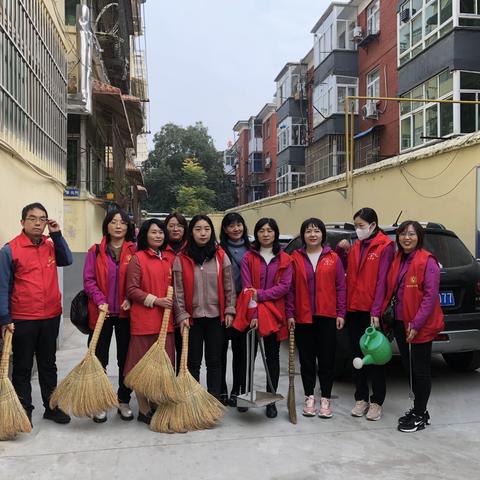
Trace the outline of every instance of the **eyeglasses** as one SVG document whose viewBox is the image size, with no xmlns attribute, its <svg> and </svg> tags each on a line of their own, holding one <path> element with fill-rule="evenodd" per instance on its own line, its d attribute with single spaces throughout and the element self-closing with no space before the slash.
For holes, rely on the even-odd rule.
<svg viewBox="0 0 480 480">
<path fill-rule="evenodd" d="M 410 238 L 417 237 L 417 233 L 415 232 L 401 232 L 403 233 L 399 233 L 399 237 L 406 238 L 406 237 Z"/>
<path fill-rule="evenodd" d="M 117 225 L 123 226 L 127 226 L 127 223 L 123 221 L 112 221 L 111 220 L 110 225 L 115 226 L 119 226 Z"/>
<path fill-rule="evenodd" d="M 184 230 L 184 226 L 179 224 L 170 224 L 166 227 L 170 230 L 172 230 L 179 229 Z"/>
<path fill-rule="evenodd" d="M 48 219 L 47 217 L 41 217 L 28 216 L 25 220 L 30 222 L 33 223 L 39 222 L 40 223 L 45 223 L 49 220 Z"/>
</svg>

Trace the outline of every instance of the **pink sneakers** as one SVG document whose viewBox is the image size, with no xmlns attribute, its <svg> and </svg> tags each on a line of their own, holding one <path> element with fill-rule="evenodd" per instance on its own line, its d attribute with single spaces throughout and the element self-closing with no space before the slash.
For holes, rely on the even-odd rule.
<svg viewBox="0 0 480 480">
<path fill-rule="evenodd" d="M 317 414 L 316 413 L 315 399 L 313 395 L 309 396 L 305 396 L 304 406 L 303 411 L 303 416 L 309 417 L 313 417 Z"/>
<path fill-rule="evenodd" d="M 320 406 L 318 416 L 322 418 L 331 418 L 332 416 L 332 411 L 330 405 L 330 399 L 323 397 L 322 397 L 320 401 Z"/>
</svg>

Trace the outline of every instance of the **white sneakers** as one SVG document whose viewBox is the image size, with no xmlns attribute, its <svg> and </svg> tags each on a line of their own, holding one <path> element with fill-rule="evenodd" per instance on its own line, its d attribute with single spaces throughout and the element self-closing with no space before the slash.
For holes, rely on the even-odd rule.
<svg viewBox="0 0 480 480">
<path fill-rule="evenodd" d="M 366 415 L 367 420 L 374 421 L 380 420 L 382 416 L 383 412 L 383 408 L 379 404 L 373 403 L 369 403 L 363 400 L 358 400 L 355 404 L 350 414 L 355 417 L 362 417 Z"/>
</svg>

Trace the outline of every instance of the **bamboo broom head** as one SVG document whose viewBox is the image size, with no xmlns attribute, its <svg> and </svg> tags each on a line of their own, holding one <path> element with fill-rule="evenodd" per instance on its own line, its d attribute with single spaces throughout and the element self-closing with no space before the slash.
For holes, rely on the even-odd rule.
<svg viewBox="0 0 480 480">
<path fill-rule="evenodd" d="M 12 384 L 8 376 L 9 360 L 12 347 L 12 332 L 6 329 L 4 337 L 4 342 L 1 360 L 0 361 L 0 440 L 9 440 L 14 438 L 17 434 L 22 432 L 27 433 L 31 432 L 32 428 L 31 424 L 25 411 L 20 402 Z"/>
<path fill-rule="evenodd" d="M 289 333 L 289 385 L 287 401 L 289 419 L 292 424 L 296 424 L 297 422 L 296 404 L 295 395 L 295 387 L 294 383 L 295 367 L 295 344 L 294 331 L 292 327 Z"/>
<path fill-rule="evenodd" d="M 99 315 L 88 351 L 84 358 L 64 379 L 56 388 L 50 399 L 50 408 L 58 407 L 63 411 L 78 417 L 90 417 L 100 412 L 105 411 L 118 405 L 117 397 L 99 360 L 95 355 L 95 351 L 99 336 L 105 320 L 106 312 L 101 311 Z"/>
<path fill-rule="evenodd" d="M 182 345 L 181 364 L 180 372 L 177 378 L 181 394 L 183 398 L 182 402 L 171 408 L 164 406 L 159 406 L 153 417 L 150 425 L 152 430 L 156 431 L 173 432 L 182 433 L 186 431 L 201 430 L 213 427 L 218 420 L 223 416 L 225 409 L 223 405 L 214 397 L 205 390 L 193 377 L 188 370 L 188 350 L 189 328 L 184 328 L 182 332 L 182 337 L 183 341 Z"/>
<path fill-rule="evenodd" d="M 166 340 L 171 310 L 165 308 L 158 340 L 152 346 L 142 358 L 132 369 L 125 378 L 125 384 L 137 392 L 143 395 L 153 403 L 161 404 L 167 402 L 180 402 L 180 395 L 174 370 L 170 359 L 165 349 Z M 173 295 L 173 289 L 170 285 L 167 290 L 167 298 L 172 299 Z"/>
</svg>

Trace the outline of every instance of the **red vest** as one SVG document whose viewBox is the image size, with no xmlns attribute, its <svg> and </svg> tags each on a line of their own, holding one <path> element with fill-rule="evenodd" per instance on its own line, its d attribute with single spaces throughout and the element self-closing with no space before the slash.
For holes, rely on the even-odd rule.
<svg viewBox="0 0 480 480">
<path fill-rule="evenodd" d="M 166 248 L 162 251 L 162 256 L 168 258 L 172 266 L 173 264 L 176 256 L 182 252 L 186 245 L 185 241 L 182 246 L 182 247 L 178 253 L 169 245 L 167 244 Z"/>
<path fill-rule="evenodd" d="M 106 237 L 104 237 L 99 247 L 95 265 L 97 286 L 107 298 L 110 286 L 107 281 L 108 273 L 108 261 L 106 247 L 107 246 Z M 133 242 L 124 241 L 120 255 L 119 268 L 118 297 L 120 305 L 125 298 L 126 272 L 128 264 L 135 253 L 136 247 Z M 96 324 L 99 312 L 96 304 L 89 298 L 89 327 L 93 330 Z M 120 308 L 119 316 L 122 318 L 128 318 L 130 312 L 124 311 Z M 95 253 L 98 248 L 94 244 L 89 250 Z"/>
<path fill-rule="evenodd" d="M 48 319 L 61 315 L 62 311 L 61 300 L 61 294 L 59 289 L 54 242 L 46 236 L 42 236 L 41 242 L 37 247 L 23 232 L 9 242 L 12 254 L 12 260 L 15 268 L 13 285 L 10 300 L 10 313 L 13 320 L 29 320 Z"/>
<path fill-rule="evenodd" d="M 361 264 L 360 261 L 360 240 L 354 243 L 348 256 L 347 273 L 347 309 L 349 312 L 354 311 L 362 311 L 369 312 L 372 306 L 374 301 L 377 279 L 381 256 L 384 250 L 393 243 L 391 239 L 381 232 L 379 232 L 371 241 L 367 249 L 363 254 Z"/>
<path fill-rule="evenodd" d="M 190 322 L 192 325 L 194 284 L 194 260 L 183 252 L 178 255 L 182 266 L 182 278 L 184 290 L 185 302 L 185 307 L 190 316 Z M 218 278 L 218 293 L 220 317 L 221 321 L 224 322 L 225 300 L 225 296 L 223 282 L 223 267 L 225 251 L 220 247 L 218 246 L 215 258 L 217 264 Z"/>
<path fill-rule="evenodd" d="M 405 286 L 403 296 L 403 312 L 405 328 L 407 332 L 408 326 L 414 319 L 423 298 L 424 278 L 428 259 L 434 255 L 423 249 L 417 250 L 405 276 Z M 425 343 L 434 339 L 436 335 L 444 329 L 444 316 L 440 304 L 440 299 L 437 298 L 434 310 L 424 325 L 413 339 L 412 343 Z M 393 294 L 398 278 L 400 269 L 402 253 L 399 251 L 396 255 L 388 274 L 387 281 L 387 291 L 382 310 L 384 312 Z"/>
<path fill-rule="evenodd" d="M 314 294 L 315 302 L 315 312 L 311 312 L 311 306 L 309 300 L 309 291 L 307 283 L 307 276 L 305 266 L 305 255 L 298 251 L 294 251 L 292 255 L 294 270 L 295 300 L 296 322 L 312 324 L 312 315 L 336 318 L 337 314 L 336 272 L 337 266 L 338 256 L 335 252 L 331 251 L 320 257 L 315 270 L 315 290 Z"/>
<path fill-rule="evenodd" d="M 288 333 L 285 308 L 285 299 L 284 297 L 270 302 L 264 302 L 266 303 L 271 303 L 276 311 L 280 312 L 279 327 L 277 334 L 277 340 L 281 341 L 288 338 Z M 252 252 L 247 252 L 246 254 L 249 271 L 251 272 L 252 286 L 256 289 L 261 289 L 260 280 L 261 259 L 260 255 Z M 280 251 L 279 256 L 279 266 L 274 279 L 274 284 L 278 284 L 280 281 L 285 270 L 290 264 L 292 262 L 292 258 L 286 253 L 284 251 Z M 260 317 L 260 310 L 259 313 L 259 324 L 262 320 Z"/>
<path fill-rule="evenodd" d="M 157 297 L 162 298 L 166 296 L 168 286 L 172 285 L 171 266 L 169 259 L 165 257 L 160 258 L 150 250 L 136 252 L 135 255 L 138 259 L 141 270 L 141 274 L 140 289 Z M 151 308 L 139 303 L 133 302 L 130 311 L 130 327 L 131 335 L 143 335 L 158 334 L 162 325 L 164 309 L 160 307 L 156 307 Z M 169 320 L 168 333 L 174 332 L 172 315 L 170 315 Z"/>
</svg>

